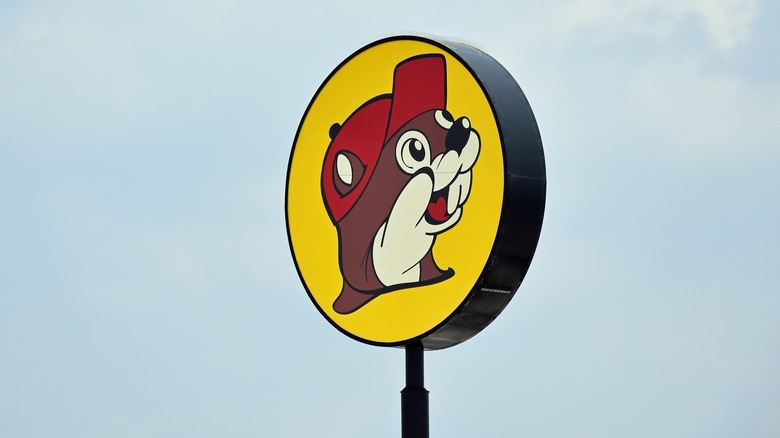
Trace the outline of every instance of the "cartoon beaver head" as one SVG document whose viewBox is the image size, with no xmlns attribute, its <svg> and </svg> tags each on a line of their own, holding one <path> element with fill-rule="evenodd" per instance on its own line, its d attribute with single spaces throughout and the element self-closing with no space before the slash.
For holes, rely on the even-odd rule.
<svg viewBox="0 0 780 438">
<path fill-rule="evenodd" d="M 375 97 L 353 112 L 342 125 L 334 124 L 330 130 L 331 142 L 326 153 L 322 174 L 322 192 L 326 208 L 337 230 L 339 242 L 339 260 L 343 281 L 342 290 L 333 304 L 334 311 L 343 314 L 352 313 L 382 293 L 436 283 L 454 276 L 453 268 L 442 270 L 433 259 L 432 249 L 437 235 L 455 226 L 460 218 L 471 187 L 471 170 L 479 155 L 481 139 L 466 117 L 454 118 L 446 109 L 446 69 L 444 56 L 431 54 L 410 58 L 398 64 L 394 72 L 392 93 Z"/>
</svg>

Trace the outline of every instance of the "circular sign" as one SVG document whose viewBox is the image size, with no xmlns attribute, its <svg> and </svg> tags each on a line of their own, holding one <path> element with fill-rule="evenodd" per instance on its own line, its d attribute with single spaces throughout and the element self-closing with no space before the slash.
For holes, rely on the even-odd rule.
<svg viewBox="0 0 780 438">
<path fill-rule="evenodd" d="M 528 268 L 540 235 L 545 199 L 546 179 L 541 139 L 531 108 L 517 83 L 497 61 L 477 49 L 461 43 L 403 36 L 380 40 L 359 50 L 335 69 L 316 92 L 298 128 L 289 162 L 286 190 L 287 235 L 298 273 L 312 301 L 327 320 L 348 336 L 371 345 L 400 346 L 420 343 L 427 349 L 439 349 L 458 344 L 482 330 L 503 310 L 518 288 Z"/>
</svg>

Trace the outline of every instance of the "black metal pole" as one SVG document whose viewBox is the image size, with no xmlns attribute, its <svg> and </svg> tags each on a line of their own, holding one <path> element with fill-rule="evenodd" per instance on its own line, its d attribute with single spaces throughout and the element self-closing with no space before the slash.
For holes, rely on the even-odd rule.
<svg viewBox="0 0 780 438">
<path fill-rule="evenodd" d="M 406 373 L 406 386 L 401 392 L 401 420 L 402 438 L 429 438 L 429 415 L 428 392 L 424 387 L 424 369 L 423 348 L 421 344 L 406 346 L 405 351 Z"/>
</svg>

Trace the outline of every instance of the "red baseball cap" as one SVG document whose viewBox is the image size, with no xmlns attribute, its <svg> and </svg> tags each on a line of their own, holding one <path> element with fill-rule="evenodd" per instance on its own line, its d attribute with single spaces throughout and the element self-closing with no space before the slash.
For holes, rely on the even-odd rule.
<svg viewBox="0 0 780 438">
<path fill-rule="evenodd" d="M 323 165 L 322 178 L 322 191 L 326 207 L 334 223 L 340 221 L 357 202 L 371 177 L 375 168 L 383 147 L 396 132 L 412 119 L 425 112 L 436 109 L 444 109 L 446 104 L 446 68 L 444 56 L 439 54 L 427 54 L 406 59 L 397 65 L 394 72 L 392 94 L 379 95 L 365 103 L 350 115 L 342 125 L 334 124 L 330 132 L 332 140 L 327 150 Z M 353 167 L 353 175 L 360 175 L 346 191 L 337 189 L 335 181 L 336 156 L 343 151 L 350 159 L 350 163 Z M 354 169 L 354 166 L 364 166 L 364 169 Z"/>
</svg>

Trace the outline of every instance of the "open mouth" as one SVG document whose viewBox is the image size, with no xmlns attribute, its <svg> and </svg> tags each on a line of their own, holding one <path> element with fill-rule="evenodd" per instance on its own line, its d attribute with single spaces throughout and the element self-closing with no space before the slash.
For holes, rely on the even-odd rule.
<svg viewBox="0 0 780 438">
<path fill-rule="evenodd" d="M 440 224 L 446 222 L 451 216 L 447 211 L 447 198 L 448 186 L 443 189 L 433 193 L 430 200 L 425 213 L 426 221 L 432 224 Z"/>
</svg>

